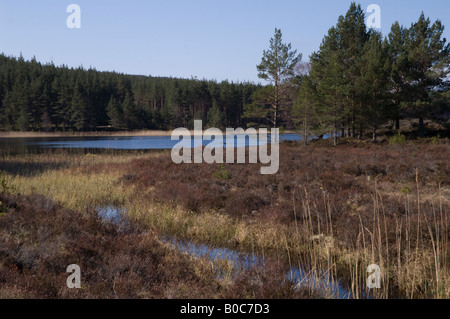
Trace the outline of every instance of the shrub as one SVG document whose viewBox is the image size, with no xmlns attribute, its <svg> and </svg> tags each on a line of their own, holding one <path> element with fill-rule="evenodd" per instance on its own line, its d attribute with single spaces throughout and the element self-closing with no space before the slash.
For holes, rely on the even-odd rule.
<svg viewBox="0 0 450 319">
<path fill-rule="evenodd" d="M 436 145 L 440 143 L 440 135 L 436 135 L 438 136 L 433 136 L 431 139 L 431 141 L 432 145 Z"/>
<path fill-rule="evenodd" d="M 406 136 L 402 134 L 400 133 L 402 132 L 398 132 L 398 134 L 394 136 L 389 139 L 389 144 L 391 145 L 400 144 L 404 144 L 406 141 Z"/>
<path fill-rule="evenodd" d="M 407 194 L 411 193 L 411 188 L 408 186 L 406 185 L 405 184 L 401 190 L 402 193 Z"/>
<path fill-rule="evenodd" d="M 232 176 L 231 174 L 223 164 L 222 164 L 220 165 L 219 166 L 218 171 L 215 172 L 216 177 L 222 180 L 229 180 L 233 177 Z"/>
<path fill-rule="evenodd" d="M 7 194 L 11 193 L 10 192 L 10 187 L 8 185 L 7 180 L 6 173 L 2 171 L 0 171 L 0 183 L 1 191 Z"/>
</svg>

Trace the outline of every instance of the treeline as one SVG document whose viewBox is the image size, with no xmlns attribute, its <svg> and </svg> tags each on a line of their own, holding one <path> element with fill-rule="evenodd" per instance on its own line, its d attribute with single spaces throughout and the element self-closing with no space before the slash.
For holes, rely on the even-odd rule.
<svg viewBox="0 0 450 319">
<path fill-rule="evenodd" d="M 0 128 L 4 130 L 80 130 L 95 130 L 103 128 L 124 129 L 151 129 L 168 130 L 180 127 L 193 128 L 194 119 L 200 119 L 210 127 L 272 126 L 298 130 L 304 136 L 320 136 L 328 133 L 334 136 L 335 146 L 339 136 L 361 137 L 370 129 L 375 141 L 378 129 L 389 123 L 399 130 L 401 118 L 417 118 L 419 123 L 418 136 L 424 136 L 426 119 L 441 122 L 449 130 L 450 106 L 450 47 L 443 35 L 444 27 L 438 19 L 433 23 L 423 15 L 408 28 L 394 22 L 389 34 L 384 37 L 380 32 L 366 27 L 366 16 L 360 5 L 352 3 L 346 15 L 339 17 L 338 22 L 323 39 L 319 50 L 311 55 L 308 62 L 301 62 L 302 56 L 282 41 L 281 30 L 275 29 L 275 34 L 257 69 L 259 78 L 269 82 L 264 86 L 247 83 L 218 82 L 205 80 L 168 78 L 126 75 L 112 72 L 100 72 L 92 69 L 57 67 L 52 64 L 43 65 L 35 60 L 25 61 L 22 56 L 17 58 L 0 55 Z"/>
<path fill-rule="evenodd" d="M 293 108 L 292 116 L 304 136 L 319 135 L 332 132 L 335 146 L 339 136 L 362 137 L 364 132 L 371 131 L 376 141 L 377 131 L 382 125 L 391 124 L 393 128 L 400 129 L 400 118 L 417 118 L 419 123 L 418 136 L 424 136 L 424 120 L 429 119 L 448 124 L 450 116 L 449 66 L 450 60 L 450 48 L 443 36 L 444 27 L 439 20 L 433 23 L 422 14 L 418 21 L 407 27 L 394 23 L 389 34 L 385 37 L 374 29 L 367 29 L 365 22 L 365 14 L 360 5 L 352 4 L 346 15 L 340 17 L 336 26 L 332 27 L 324 38 L 318 51 L 311 55 L 309 64 L 301 77 L 301 84 L 297 86 L 298 96 Z M 290 79 L 290 85 L 296 79 Z"/>
<path fill-rule="evenodd" d="M 225 81 L 219 83 L 215 81 L 126 75 L 113 72 L 100 72 L 93 69 L 58 67 L 52 64 L 42 64 L 33 59 L 26 62 L 22 56 L 17 58 L 0 55 L 0 128 L 4 130 L 34 131 L 75 130 L 79 131 L 94 130 L 107 127 L 118 129 L 148 129 L 169 130 L 178 127 L 192 128 L 194 119 L 202 119 L 207 125 L 215 127 L 233 127 L 245 125 L 241 117 L 243 106 L 251 102 L 251 95 L 260 87 L 250 83 L 232 83 Z"/>
</svg>

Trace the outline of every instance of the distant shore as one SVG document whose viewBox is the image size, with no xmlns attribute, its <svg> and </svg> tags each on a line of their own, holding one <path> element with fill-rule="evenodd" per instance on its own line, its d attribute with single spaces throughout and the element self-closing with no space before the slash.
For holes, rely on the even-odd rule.
<svg viewBox="0 0 450 319">
<path fill-rule="evenodd" d="M 147 130 L 137 130 L 135 131 L 118 131 L 114 132 L 102 131 L 72 132 L 0 132 L 0 138 L 32 138 L 55 137 L 107 137 L 144 136 L 171 136 L 173 131 Z M 295 131 L 284 131 L 283 134 L 295 134 Z M 194 130 L 190 130 L 190 134 L 194 136 Z"/>
<path fill-rule="evenodd" d="M 128 136 L 170 136 L 173 131 L 163 131 L 142 130 L 138 131 L 118 131 L 114 132 L 102 131 L 73 132 L 0 132 L 0 138 L 29 138 L 52 137 L 89 137 Z"/>
</svg>

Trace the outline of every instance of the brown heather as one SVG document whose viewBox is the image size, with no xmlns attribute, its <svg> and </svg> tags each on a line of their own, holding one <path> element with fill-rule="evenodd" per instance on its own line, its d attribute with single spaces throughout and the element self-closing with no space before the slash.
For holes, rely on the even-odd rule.
<svg viewBox="0 0 450 319">
<path fill-rule="evenodd" d="M 351 143 L 334 149 L 318 145 L 306 147 L 295 144 L 282 145 L 280 156 L 280 169 L 277 175 L 261 175 L 257 164 L 225 164 L 224 169 L 218 165 L 196 164 L 173 165 L 169 155 L 156 158 L 135 160 L 126 165 L 127 171 L 120 182 L 126 185 L 137 185 L 135 197 L 142 201 L 182 208 L 200 216 L 215 214 L 225 215 L 248 225 L 258 225 L 267 230 L 266 239 L 271 236 L 271 228 L 280 226 L 288 239 L 276 238 L 264 241 L 263 247 L 255 248 L 256 238 L 247 233 L 248 240 L 217 241 L 207 236 L 198 236 L 203 241 L 267 253 L 272 248 L 277 255 L 284 245 L 284 257 L 292 264 L 308 265 L 313 268 L 331 269 L 352 287 L 355 295 L 359 294 L 357 287 L 365 286 L 366 267 L 373 263 L 381 265 L 383 275 L 383 289 L 376 297 L 402 297 L 415 298 L 448 296 L 450 287 L 448 278 L 449 270 L 448 211 L 450 207 L 450 148 L 448 144 L 434 145 L 412 144 L 390 146 L 360 143 Z M 232 178 L 223 179 L 215 172 L 225 169 Z"/>
<path fill-rule="evenodd" d="M 382 274 L 382 289 L 370 292 L 375 298 L 448 298 L 450 294 L 449 271 L 449 225 L 448 214 L 450 206 L 450 147 L 449 143 L 431 144 L 411 142 L 399 145 L 376 144 L 350 141 L 334 149 L 319 142 L 307 147 L 293 143 L 282 144 L 280 154 L 280 171 L 275 175 L 260 175 L 259 164 L 188 164 L 176 165 L 171 161 L 169 152 L 86 156 L 54 154 L 48 158 L 33 155 L 22 157 L 7 157 L 0 161 L 0 169 L 7 172 L 7 183 L 14 194 L 41 194 L 79 212 L 89 211 L 89 207 L 108 204 L 123 207 L 134 223 L 149 232 L 110 233 L 107 226 L 97 225 L 91 232 L 86 217 L 79 221 L 77 232 L 72 232 L 64 217 L 38 220 L 22 218 L 20 214 L 34 214 L 44 204 L 34 204 L 14 216 L 8 211 L 0 220 L 9 228 L 3 228 L 3 237 L 16 219 L 14 240 L 10 238 L 9 247 L 13 252 L 2 251 L 2 285 L 18 288 L 17 296 L 25 286 L 39 297 L 38 288 L 24 284 L 23 272 L 8 269 L 19 261 L 30 274 L 43 273 L 41 282 L 53 283 L 55 273 L 59 274 L 58 280 L 66 280 L 65 267 L 74 261 L 62 258 L 73 256 L 92 272 L 90 287 L 83 296 L 136 297 L 140 292 L 151 297 L 285 297 L 306 296 L 295 292 L 282 278 L 288 266 L 302 266 L 315 275 L 325 270 L 332 279 L 340 278 L 357 298 L 363 297 L 360 290 L 366 283 L 366 268 L 371 264 L 379 264 Z M 258 254 L 269 260 L 266 275 L 257 274 L 256 282 L 249 273 L 226 283 L 217 279 L 204 261 L 179 255 L 156 240 L 159 235 L 171 235 L 214 246 L 226 247 Z M 45 263 L 21 262 L 21 254 L 27 252 L 39 260 L 50 260 Z M 46 202 L 45 197 L 15 197 L 16 202 L 39 201 Z M 67 297 L 70 292 L 54 290 L 50 297 Z M 15 240 L 23 240 L 32 248 L 18 249 Z M 141 267 L 159 270 L 156 280 Z M 94 292 L 97 283 L 105 286 L 101 294 Z M 127 287 L 128 283 L 134 288 L 118 292 L 117 285 Z M 55 236 L 66 233 L 65 224 L 69 233 L 75 233 L 76 240 L 67 235 Z M 55 216 L 68 211 L 59 205 Z M 197 287 L 189 294 L 182 287 Z M 40 238 L 29 234 L 49 234 Z M 110 245 L 93 244 L 104 240 Z M 313 288 L 308 293 L 317 297 Z M 39 238 L 41 245 L 32 245 Z"/>
<path fill-rule="evenodd" d="M 119 224 L 106 223 L 99 218 L 94 211 L 83 215 L 63 207 L 42 196 L 15 196 L 2 193 L 0 197 L 3 212 L 0 219 L 0 298 L 128 298 L 298 298 L 306 296 L 284 280 L 282 269 L 271 267 L 243 274 L 231 282 L 224 283 L 217 279 L 210 262 L 179 253 L 160 242 L 152 231 L 145 231 L 124 221 Z M 70 274 L 65 272 L 69 264 L 77 264 L 81 267 L 82 289 L 68 289 L 65 281 Z"/>
</svg>

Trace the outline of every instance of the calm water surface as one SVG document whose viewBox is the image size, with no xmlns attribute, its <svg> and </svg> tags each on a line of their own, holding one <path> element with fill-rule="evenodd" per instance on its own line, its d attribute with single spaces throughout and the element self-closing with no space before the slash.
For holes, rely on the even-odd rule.
<svg viewBox="0 0 450 319">
<path fill-rule="evenodd" d="M 0 150 L 9 150 L 9 152 L 21 154 L 48 149 L 100 149 L 123 150 L 158 150 L 171 149 L 177 144 L 182 141 L 182 145 L 186 147 L 193 146 L 193 139 L 187 139 L 171 140 L 171 136 L 130 136 L 126 137 L 67 137 L 23 138 L 0 138 Z M 280 141 L 300 141 L 301 137 L 295 134 L 280 134 Z M 252 145 L 257 145 L 257 142 L 251 141 L 246 137 L 245 144 L 235 138 L 235 147 L 242 147 Z M 203 145 L 207 145 L 211 143 L 215 146 L 226 146 L 226 142 L 203 139 Z"/>
</svg>

